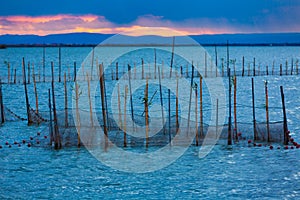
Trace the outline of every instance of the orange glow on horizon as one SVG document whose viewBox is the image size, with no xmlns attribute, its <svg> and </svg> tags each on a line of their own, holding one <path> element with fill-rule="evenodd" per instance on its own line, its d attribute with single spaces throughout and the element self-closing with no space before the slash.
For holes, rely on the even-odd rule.
<svg viewBox="0 0 300 200">
<path fill-rule="evenodd" d="M 150 19 L 144 22 L 136 22 L 132 24 L 120 25 L 115 24 L 109 21 L 103 16 L 93 15 L 89 14 L 85 15 L 69 15 L 65 14 L 63 15 L 57 15 L 49 16 L 51 15 L 39 16 L 0 16 L 0 35 L 9 34 L 13 34 L 24 35 L 33 34 L 42 36 L 51 34 L 74 33 L 85 32 L 92 33 L 115 34 L 121 33 L 122 34 L 135 36 L 142 35 L 151 35 L 170 36 L 208 34 L 235 33 L 230 28 L 226 29 L 218 28 L 213 29 L 211 28 L 198 28 L 191 26 L 182 27 L 175 24 L 171 24 L 167 27 L 160 27 L 158 32 L 157 27 L 153 26 L 157 23 L 152 23 Z M 153 20 L 160 20 L 154 17 Z"/>
</svg>

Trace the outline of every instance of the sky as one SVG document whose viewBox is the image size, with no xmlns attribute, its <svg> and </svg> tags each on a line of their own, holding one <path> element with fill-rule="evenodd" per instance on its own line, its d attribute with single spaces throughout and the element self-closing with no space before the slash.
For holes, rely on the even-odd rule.
<svg viewBox="0 0 300 200">
<path fill-rule="evenodd" d="M 7 34 L 31 34 L 42 35 L 77 32 L 106 33 L 111 34 L 134 30 L 140 27 L 164 27 L 173 29 L 189 35 L 202 34 L 245 33 L 271 33 L 300 32 L 300 0 L 183 0 L 79 0 L 1 0 L 0 7 L 0 35 Z"/>
</svg>

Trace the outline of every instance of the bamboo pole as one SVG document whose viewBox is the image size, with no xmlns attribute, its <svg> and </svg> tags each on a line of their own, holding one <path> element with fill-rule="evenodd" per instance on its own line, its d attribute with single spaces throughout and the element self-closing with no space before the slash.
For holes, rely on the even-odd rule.
<svg viewBox="0 0 300 200">
<path fill-rule="evenodd" d="M 100 88 L 101 99 L 102 111 L 103 123 L 104 129 L 105 145 L 105 150 L 107 149 L 108 145 L 108 136 L 107 121 L 106 123 L 107 118 L 106 116 L 105 95 L 104 79 L 103 74 L 104 76 L 103 69 L 103 65 L 100 64 L 99 66 L 99 70 Z"/>
<path fill-rule="evenodd" d="M 289 140 L 289 136 L 287 122 L 286 112 L 285 105 L 285 99 L 284 95 L 283 86 L 280 86 L 281 94 L 282 104 L 283 114 L 283 118 L 284 124 L 283 122 L 284 136 L 284 145 L 288 145 Z"/>
<path fill-rule="evenodd" d="M 254 80 L 253 78 L 251 79 L 252 83 L 252 102 L 253 118 L 253 123 L 254 137 L 254 141 L 257 141 L 258 139 L 258 133 L 256 128 L 256 124 L 255 109 L 255 98 L 254 93 L 255 95 L 254 84 Z"/>
<path fill-rule="evenodd" d="M 148 111 L 148 77 L 146 80 L 146 85 L 144 95 L 144 101 L 145 113 L 145 117 L 146 133 L 146 148 L 148 148 L 149 138 L 148 139 L 149 135 L 148 136 L 149 132 L 149 126 Z"/>
<path fill-rule="evenodd" d="M 126 109 L 127 105 L 126 107 L 127 99 L 128 91 L 128 87 L 126 84 L 125 88 L 124 103 L 124 125 L 123 129 L 124 133 L 124 147 L 127 147 L 127 140 L 126 135 L 127 133 L 126 134 L 127 129 L 126 116 L 127 118 L 126 113 Z"/>
<path fill-rule="evenodd" d="M 52 95 L 53 109 L 54 125 L 55 141 L 55 149 L 60 149 L 62 147 L 60 135 L 58 125 L 56 109 L 55 96 L 54 79 L 54 67 L 53 62 L 51 62 L 51 66 L 52 80 L 52 85 L 51 83 L 52 89 Z"/>
<path fill-rule="evenodd" d="M 67 86 L 66 73 L 64 73 L 64 91 L 65 95 L 64 93 L 65 97 L 64 96 L 65 103 L 65 126 L 67 129 L 68 125 L 68 97 Z"/>
<path fill-rule="evenodd" d="M 25 60 L 23 56 L 22 63 L 23 79 L 24 88 L 25 94 L 26 105 L 27 113 L 27 117 L 28 125 L 31 125 L 33 122 L 31 118 L 30 110 L 30 106 L 29 102 L 27 89 L 26 76 L 25 64 Z"/>
<path fill-rule="evenodd" d="M 266 127 L 267 131 L 268 139 L 267 139 L 269 143 L 271 140 L 270 134 L 269 119 L 269 111 L 268 96 L 268 85 L 267 87 L 268 82 L 266 80 L 265 83 L 265 90 L 266 106 Z"/>
</svg>

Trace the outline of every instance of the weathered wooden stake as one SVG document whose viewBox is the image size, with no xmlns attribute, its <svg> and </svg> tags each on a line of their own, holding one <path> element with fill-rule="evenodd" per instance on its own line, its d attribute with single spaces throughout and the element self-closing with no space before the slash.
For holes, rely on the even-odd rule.
<svg viewBox="0 0 300 200">
<path fill-rule="evenodd" d="M 265 90 L 266 106 L 266 126 L 268 139 L 267 139 L 269 143 L 271 140 L 270 134 L 269 119 L 269 111 L 268 96 L 268 85 L 267 87 L 268 82 L 266 80 L 265 83 Z"/>
<path fill-rule="evenodd" d="M 23 56 L 22 63 L 23 79 L 24 88 L 25 94 L 26 105 L 27 113 L 27 117 L 28 125 L 31 125 L 33 122 L 31 118 L 30 110 L 30 106 L 29 102 L 27 89 L 26 76 L 25 64 L 25 60 Z"/>
<path fill-rule="evenodd" d="M 127 132 L 126 134 L 127 129 L 126 116 L 127 118 L 126 113 L 126 111 L 127 107 L 126 109 L 128 91 L 128 87 L 126 84 L 125 88 L 124 103 L 124 125 L 123 129 L 124 133 L 124 147 L 127 147 L 127 140 L 126 136 Z"/>
<path fill-rule="evenodd" d="M 200 77 L 200 86 L 199 84 L 200 91 L 200 95 L 199 93 L 200 97 L 200 137 L 202 138 L 204 137 L 203 124 L 203 79 L 201 74 Z"/>
<path fill-rule="evenodd" d="M 64 94 L 65 92 L 64 96 L 65 95 L 64 99 L 65 103 L 65 126 L 67 129 L 68 125 L 68 97 L 67 86 L 66 73 L 64 73 Z"/>
<path fill-rule="evenodd" d="M 287 123 L 286 111 L 285 106 L 285 99 L 284 95 L 283 86 L 280 86 L 281 94 L 282 103 L 283 115 L 283 120 L 284 124 L 283 122 L 284 136 L 284 145 L 288 145 L 289 139 L 289 135 Z"/>
<path fill-rule="evenodd" d="M 234 77 L 234 81 L 233 79 L 234 87 L 234 131 L 235 139 L 236 143 L 238 141 L 238 137 L 237 132 L 238 132 L 237 121 L 237 79 L 235 75 Z"/>
<path fill-rule="evenodd" d="M 48 102 L 49 110 L 50 122 L 49 127 L 50 143 L 51 147 L 54 140 L 53 133 L 53 127 L 52 120 L 53 122 L 52 117 L 52 111 L 51 98 L 50 89 L 48 89 Z"/>
<path fill-rule="evenodd" d="M 175 40 L 175 36 L 173 36 L 172 49 L 171 61 L 170 68 L 170 79 L 172 76 L 172 71 L 174 56 L 174 52 Z"/>
<path fill-rule="evenodd" d="M 76 62 L 74 62 L 74 73 L 73 71 L 74 75 L 74 81 L 73 79 L 74 83 L 76 80 L 77 69 L 76 68 Z"/>
<path fill-rule="evenodd" d="M 256 124 L 255 109 L 255 98 L 254 93 L 255 95 L 254 84 L 254 80 L 253 78 L 251 79 L 252 83 L 252 102 L 253 118 L 253 123 L 254 137 L 254 141 L 257 141 L 258 139 L 258 133 L 256 128 Z"/>
<path fill-rule="evenodd" d="M 148 111 L 148 102 L 149 104 L 148 99 L 148 77 L 146 80 L 146 85 L 144 95 L 144 101 L 145 113 L 145 117 L 146 133 L 146 148 L 148 148 L 149 138 L 148 139 L 149 135 L 148 136 L 149 132 L 149 126 Z"/>
<path fill-rule="evenodd" d="M 118 64 L 118 62 L 116 62 L 116 80 L 119 80 L 118 73 L 119 69 Z"/>
<path fill-rule="evenodd" d="M 105 89 L 104 84 L 103 67 L 100 63 L 99 68 L 100 86 L 101 102 L 102 111 L 103 123 L 104 132 L 105 142 L 105 150 L 107 150 L 108 144 L 108 137 L 107 120 L 106 112 L 105 97 Z"/>
<path fill-rule="evenodd" d="M 244 55 L 242 58 L 242 76 L 244 76 L 244 63 L 245 65 Z"/>
<path fill-rule="evenodd" d="M 195 130 L 196 142 L 196 146 L 200 145 L 199 144 L 198 137 L 198 111 L 197 113 L 198 109 L 198 88 L 196 83 L 195 88 Z"/>
<path fill-rule="evenodd" d="M 2 82 L 0 79 L 0 106 L 1 114 L 0 112 L 1 116 L 1 123 L 3 124 L 5 121 L 4 108 L 3 99 L 2 86 Z"/>
</svg>

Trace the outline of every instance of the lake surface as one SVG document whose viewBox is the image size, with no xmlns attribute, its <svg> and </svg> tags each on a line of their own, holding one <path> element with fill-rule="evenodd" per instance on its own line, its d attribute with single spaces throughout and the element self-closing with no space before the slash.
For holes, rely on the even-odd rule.
<svg viewBox="0 0 300 200">
<path fill-rule="evenodd" d="M 70 147 L 57 150 L 39 145 L 28 148 L 27 143 L 31 137 L 43 139 L 47 132 L 46 124 L 28 127 L 26 121 L 15 120 L 6 122 L 0 126 L 0 187 L 0 198 L 5 199 L 77 199 L 81 198 L 90 199 L 201 199 L 300 199 L 300 149 L 294 149 L 284 150 L 283 145 L 274 143 L 274 149 L 270 151 L 269 146 L 256 147 L 247 144 L 248 138 L 230 147 L 219 141 L 205 158 L 199 158 L 200 147 L 191 144 L 184 154 L 164 168 L 147 173 L 128 173 L 106 165 L 97 159 L 85 148 Z M 258 122 L 265 122 L 265 98 L 264 81 L 268 80 L 269 92 L 270 120 L 275 122 L 282 121 L 282 111 L 279 85 L 284 87 L 288 125 L 291 135 L 296 142 L 300 142 L 300 90 L 300 76 L 296 75 L 294 70 L 294 76 L 258 76 L 254 78 L 256 90 L 256 115 Z M 293 63 L 294 69 L 300 56 L 300 47 L 230 47 L 230 59 L 236 59 L 236 70 L 240 72 L 243 55 L 245 59 L 245 70 L 249 64 L 252 70 L 254 57 L 257 66 L 264 72 L 266 65 L 278 72 L 281 63 L 285 73 L 287 60 L 289 71 Z M 9 62 L 11 69 L 15 69 L 20 83 L 22 72 L 22 56 L 26 62 L 34 63 L 36 75 L 40 69 L 41 81 L 43 77 L 43 48 L 9 48 L 0 51 L 0 75 L 5 83 L 7 79 L 7 62 Z M 237 117 L 239 122 L 252 124 L 251 77 L 237 77 Z M 2 84 L 3 90 L 4 105 L 19 116 L 26 118 L 26 114 L 24 94 L 24 86 L 17 82 L 17 84 Z M 93 48 L 69 48 L 61 48 L 62 72 L 73 77 L 73 66 L 76 61 L 78 68 Z M 40 82 L 37 86 L 39 97 L 39 110 L 47 116 L 48 108 L 48 88 L 51 88 L 51 82 Z M 45 75 L 50 81 L 50 61 L 54 62 L 55 75 L 58 76 L 58 48 L 45 48 Z M 59 111 L 64 111 L 64 90 L 63 83 L 56 82 L 56 90 L 57 106 Z M 209 123 L 211 102 L 206 86 L 204 86 L 204 123 Z M 219 70 L 222 63 L 222 58 L 226 60 L 226 47 L 218 47 L 218 64 Z M 31 106 L 36 107 L 32 82 L 28 87 Z M 157 57 L 157 62 L 161 64 L 163 60 L 166 67 L 172 55 Z M 143 104 L 141 98 L 134 99 L 135 107 L 143 112 Z M 215 47 L 205 47 L 214 62 L 215 56 Z M 121 72 L 126 70 L 126 55 L 119 62 Z M 179 57 L 173 65 L 178 71 L 180 65 L 186 65 Z M 145 67 L 154 59 L 144 52 Z M 106 85 L 109 91 L 115 88 L 116 81 L 108 81 Z M 226 92 L 228 88 L 228 77 L 222 78 Z M 138 147 L 135 151 L 147 153 L 146 147 Z M 153 97 L 153 104 L 159 104 L 159 95 Z M 137 91 L 137 96 L 143 96 L 144 86 Z M 24 138 L 27 144 L 13 145 L 14 141 L 21 142 Z M 152 85 L 148 93 L 153 94 L 157 87 Z M 193 47 L 185 47 L 187 52 L 193 54 Z M 71 92 L 74 84 L 69 81 L 68 88 Z M 114 98 L 113 94 L 108 93 L 108 99 Z M 95 101 L 100 101 L 100 95 L 96 95 Z M 226 99 L 226 114 L 228 110 L 228 100 Z M 113 67 L 116 60 L 109 60 Z M 5 144 L 7 140 L 11 144 L 11 148 Z M 95 109 L 100 110 L 101 106 L 97 104 Z M 73 99 L 70 91 L 68 99 Z M 148 163 L 138 163 L 147 167 Z M 73 103 L 69 100 L 70 109 Z M 173 100 L 171 107 L 176 106 Z M 41 136 L 37 136 L 37 132 L 41 132 Z M 195 82 L 199 85 L 198 77 Z M 233 60 L 230 65 L 233 69 Z M 227 114 L 224 122 L 227 123 Z M 139 57 L 136 62 L 141 62 Z M 109 101 L 109 107 L 113 107 Z M 114 108 L 110 108 L 112 113 Z M 164 89 L 165 96 L 167 91 Z"/>
</svg>

